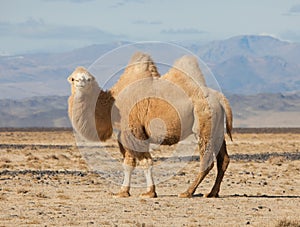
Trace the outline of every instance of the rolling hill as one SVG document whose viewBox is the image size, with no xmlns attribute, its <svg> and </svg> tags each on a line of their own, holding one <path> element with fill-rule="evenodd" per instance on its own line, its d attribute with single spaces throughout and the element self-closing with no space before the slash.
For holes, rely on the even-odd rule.
<svg viewBox="0 0 300 227">
<path fill-rule="evenodd" d="M 181 44 L 197 55 L 208 65 L 222 89 L 229 98 L 233 108 L 236 127 L 291 127 L 300 126 L 299 118 L 300 106 L 300 44 L 287 42 L 268 36 L 237 36 L 225 40 L 215 41 L 201 46 L 195 42 L 191 44 Z M 26 54 L 19 56 L 0 56 L 0 127 L 69 127 L 70 125 L 67 115 L 67 95 L 69 95 L 69 85 L 66 79 L 76 66 L 89 66 L 99 57 L 116 48 L 129 43 L 123 42 L 94 45 L 62 53 L 48 53 Z M 168 56 L 162 49 L 161 55 Z"/>
<path fill-rule="evenodd" d="M 264 94 L 248 95 L 226 94 L 229 100 L 233 109 L 234 117 L 234 127 L 300 127 L 300 120 L 299 116 L 300 110 L 300 92 L 288 95 L 278 94 Z M 0 128 L 3 127 L 71 127 L 67 114 L 67 96 L 44 96 L 42 97 L 34 97 L 18 100 L 7 100 L 9 99 L 0 100 Z"/>
<path fill-rule="evenodd" d="M 300 48 L 300 43 L 291 43 L 283 41 L 267 36 L 238 36 L 226 40 L 216 41 L 204 45 L 192 44 L 182 44 L 188 49 L 200 57 L 210 68 L 219 83 L 222 90 L 226 92 L 241 94 L 292 92 L 300 90 Z M 129 43 L 122 42 L 90 46 L 63 53 L 48 53 L 30 54 L 19 56 L 0 56 L 0 99 L 8 98 L 9 99 L 23 98 L 37 96 L 62 95 L 68 95 L 69 89 L 66 79 L 69 74 L 75 67 L 80 65 L 87 67 L 104 54 L 116 48 Z M 162 55 L 167 54 L 162 50 Z"/>
</svg>

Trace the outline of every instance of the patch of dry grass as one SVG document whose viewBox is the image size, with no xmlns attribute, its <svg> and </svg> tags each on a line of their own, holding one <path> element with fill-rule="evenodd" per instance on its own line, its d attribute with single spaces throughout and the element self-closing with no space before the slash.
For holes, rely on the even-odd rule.
<svg viewBox="0 0 300 227">
<path fill-rule="evenodd" d="M 300 220 L 290 220 L 284 219 L 282 220 L 278 220 L 275 226 L 276 227 L 300 227 Z"/>
</svg>

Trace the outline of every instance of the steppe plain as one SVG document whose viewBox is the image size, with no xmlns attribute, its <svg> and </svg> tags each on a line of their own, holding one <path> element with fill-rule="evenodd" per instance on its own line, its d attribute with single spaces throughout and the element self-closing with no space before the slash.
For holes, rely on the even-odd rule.
<svg viewBox="0 0 300 227">
<path fill-rule="evenodd" d="M 178 194 L 186 189 L 197 173 L 199 166 L 197 155 L 182 161 L 182 168 L 175 174 L 157 185 L 158 198 L 152 199 L 145 199 L 138 196 L 146 189 L 139 187 L 132 188 L 131 198 L 114 198 L 113 193 L 118 191 L 120 185 L 97 172 L 93 170 L 76 142 L 73 131 L 64 129 L 1 129 L 0 137 L 0 226 L 277 226 L 299 226 L 300 186 L 300 130 L 236 130 L 233 136 L 233 143 L 227 137 L 227 146 L 231 161 L 221 186 L 220 198 L 204 198 L 203 194 L 209 192 L 216 176 L 216 167 L 212 170 L 205 180 L 201 183 L 194 197 L 189 199 L 177 198 Z M 121 165 L 122 158 L 118 151 L 117 143 L 112 139 L 98 149 L 106 149 L 112 152 L 117 164 Z M 153 155 L 163 163 L 164 149 L 169 150 L 173 148 L 168 147 L 154 150 Z"/>
</svg>

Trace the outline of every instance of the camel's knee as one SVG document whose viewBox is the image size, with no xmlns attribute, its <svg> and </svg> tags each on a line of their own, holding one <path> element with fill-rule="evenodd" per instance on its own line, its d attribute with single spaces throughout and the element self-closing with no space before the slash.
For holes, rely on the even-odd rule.
<svg viewBox="0 0 300 227">
<path fill-rule="evenodd" d="M 208 173 L 214 166 L 214 161 L 212 160 L 208 160 L 210 161 L 201 161 L 200 164 L 200 172 L 203 172 Z"/>
<path fill-rule="evenodd" d="M 208 171 L 211 171 L 209 170 L 213 169 L 214 165 L 214 161 L 212 161 L 209 165 Z"/>
<path fill-rule="evenodd" d="M 126 151 L 123 163 L 126 167 L 127 166 L 136 167 L 136 158 L 132 155 L 127 152 Z"/>
<path fill-rule="evenodd" d="M 217 159 L 218 169 L 222 169 L 224 171 L 226 170 L 230 162 L 230 158 L 227 152 L 226 145 L 225 141 L 224 141 L 219 153 L 217 156 Z"/>
<path fill-rule="evenodd" d="M 121 139 L 120 134 L 118 136 L 118 141 L 119 149 L 121 153 L 123 156 L 124 159 L 125 157 L 125 155 L 126 151 L 121 142 L 120 143 Z"/>
<path fill-rule="evenodd" d="M 214 158 L 213 154 L 211 150 L 209 150 L 203 151 L 202 149 L 203 152 L 200 151 L 200 171 L 203 172 L 209 172 L 214 166 Z"/>
<path fill-rule="evenodd" d="M 224 171 L 226 170 L 230 162 L 230 158 L 228 154 L 227 153 L 224 157 L 222 168 Z"/>
<path fill-rule="evenodd" d="M 151 159 L 145 159 L 147 158 L 140 160 L 139 162 L 139 166 L 144 169 L 148 169 L 152 167 L 153 165 L 153 160 Z"/>
<path fill-rule="evenodd" d="M 218 171 L 222 171 L 225 172 L 230 162 L 230 159 L 228 155 L 225 156 L 221 159 L 223 160 L 218 161 L 218 167 L 217 165 Z"/>
<path fill-rule="evenodd" d="M 149 167 L 153 166 L 153 160 L 150 153 L 148 152 L 137 152 L 136 157 L 137 155 L 138 164 L 141 168 L 146 169 L 151 168 Z"/>
</svg>

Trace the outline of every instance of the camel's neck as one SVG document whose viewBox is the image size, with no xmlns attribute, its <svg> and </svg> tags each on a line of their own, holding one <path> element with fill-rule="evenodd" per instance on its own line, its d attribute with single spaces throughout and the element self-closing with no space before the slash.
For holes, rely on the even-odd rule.
<svg viewBox="0 0 300 227">
<path fill-rule="evenodd" d="M 99 141 L 99 140 L 96 128 L 95 119 L 95 109 L 99 94 L 101 90 L 97 84 L 90 89 L 86 92 L 82 92 L 78 90 L 77 90 L 73 96 L 73 103 L 71 113 L 70 112 L 72 124 L 76 132 L 77 132 L 83 137 L 88 140 L 93 141 Z"/>
</svg>

